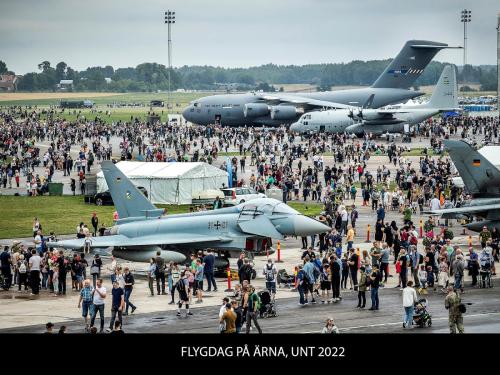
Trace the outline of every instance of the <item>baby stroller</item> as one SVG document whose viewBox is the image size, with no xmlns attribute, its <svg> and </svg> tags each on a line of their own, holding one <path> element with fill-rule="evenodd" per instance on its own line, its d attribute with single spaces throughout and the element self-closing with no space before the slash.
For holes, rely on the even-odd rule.
<svg viewBox="0 0 500 375">
<path fill-rule="evenodd" d="M 392 196 L 391 209 L 394 211 L 399 209 L 399 197 L 395 196 L 393 198 Z"/>
<path fill-rule="evenodd" d="M 270 293 L 266 290 L 258 293 L 259 296 L 261 301 L 261 304 L 259 312 L 261 318 L 276 317 L 277 315 L 274 297 L 272 297 Z"/>
<path fill-rule="evenodd" d="M 286 284 L 284 285 L 289 288 L 294 284 L 295 280 L 294 276 L 290 276 L 286 271 L 285 269 L 282 269 L 278 271 L 277 278 L 278 286 L 282 288 L 282 284 Z"/>
<path fill-rule="evenodd" d="M 480 278 L 479 279 L 479 287 L 482 288 L 490 288 L 492 287 L 491 274 L 491 267 L 488 263 L 487 265 L 481 266 L 479 274 Z"/>
<path fill-rule="evenodd" d="M 426 326 L 426 324 L 429 328 L 432 324 L 432 322 L 431 315 L 428 313 L 427 308 L 427 300 L 424 298 L 415 303 L 414 306 L 415 310 L 414 311 L 413 321 L 416 326 L 417 324 L 417 327 L 422 328 Z"/>
</svg>

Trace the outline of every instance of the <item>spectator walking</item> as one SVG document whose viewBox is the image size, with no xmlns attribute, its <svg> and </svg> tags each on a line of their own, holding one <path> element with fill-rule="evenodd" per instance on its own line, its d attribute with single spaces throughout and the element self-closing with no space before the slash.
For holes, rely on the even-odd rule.
<svg viewBox="0 0 500 375">
<path fill-rule="evenodd" d="M 106 295 L 106 289 L 103 285 L 103 280 L 99 278 L 96 282 L 96 286 L 93 291 L 93 310 L 92 312 L 90 326 L 94 327 L 95 320 L 97 313 L 99 313 L 100 321 L 100 332 L 102 333 L 104 330 L 105 321 L 104 320 L 105 301 Z"/>
</svg>

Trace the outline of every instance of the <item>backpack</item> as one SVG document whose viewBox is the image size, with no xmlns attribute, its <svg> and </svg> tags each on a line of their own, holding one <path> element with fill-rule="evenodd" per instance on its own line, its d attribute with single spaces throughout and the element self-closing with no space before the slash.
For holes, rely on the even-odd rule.
<svg viewBox="0 0 500 375">
<path fill-rule="evenodd" d="M 254 311 L 259 311 L 261 307 L 261 302 L 262 304 L 260 297 L 257 293 L 254 293 L 254 294 L 256 297 L 256 310 Z M 253 297 L 252 298 L 253 300 Z"/>
<path fill-rule="evenodd" d="M 269 265 L 266 265 L 266 272 L 265 274 L 267 283 L 268 282 L 272 282 L 274 279 L 274 269 L 271 265 L 271 268 L 269 268 Z"/>
<path fill-rule="evenodd" d="M 27 270 L 26 265 L 24 261 L 22 261 L 19 266 L 19 273 L 23 274 L 27 272 Z"/>
<path fill-rule="evenodd" d="M 181 293 L 185 292 L 185 288 L 184 279 L 183 280 L 182 278 L 178 280 L 175 286 L 175 289 L 180 293 Z"/>
<path fill-rule="evenodd" d="M 415 236 L 411 236 L 410 239 L 410 244 L 413 245 L 417 245 L 418 243 L 418 241 L 416 237 Z"/>
</svg>

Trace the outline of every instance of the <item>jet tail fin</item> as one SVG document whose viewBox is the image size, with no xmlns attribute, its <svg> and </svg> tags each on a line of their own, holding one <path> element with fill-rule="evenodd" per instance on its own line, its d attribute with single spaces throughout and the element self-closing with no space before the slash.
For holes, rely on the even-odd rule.
<svg viewBox="0 0 500 375">
<path fill-rule="evenodd" d="M 426 67 L 433 58 L 440 50 L 448 47 L 447 44 L 429 41 L 419 40 L 410 40 L 404 45 L 402 49 L 396 57 L 386 68 L 382 74 L 381 74 L 371 87 L 376 88 L 389 88 L 408 89 L 423 72 Z"/>
<path fill-rule="evenodd" d="M 442 111 L 450 111 L 459 110 L 458 99 L 458 93 L 455 68 L 450 65 L 446 65 L 442 72 L 429 102 L 424 104 L 423 107 L 438 109 Z"/>
<path fill-rule="evenodd" d="M 146 216 L 151 217 L 161 216 L 163 209 L 157 209 L 133 183 L 125 175 L 112 161 L 103 161 L 101 167 L 112 198 L 120 219 L 123 219 L 133 217 L 142 217 Z"/>
<path fill-rule="evenodd" d="M 466 187 L 473 196 L 483 195 L 481 196 L 500 196 L 500 191 L 499 187 L 500 181 L 500 171 L 489 161 L 469 144 L 463 141 L 453 140 L 444 140 L 443 143 L 448 150 L 449 154 L 463 181 Z"/>
</svg>

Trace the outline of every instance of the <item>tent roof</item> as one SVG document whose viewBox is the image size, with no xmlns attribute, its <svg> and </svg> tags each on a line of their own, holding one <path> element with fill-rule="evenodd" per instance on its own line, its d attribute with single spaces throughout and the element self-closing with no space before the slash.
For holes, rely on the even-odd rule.
<svg viewBox="0 0 500 375">
<path fill-rule="evenodd" d="M 227 172 L 206 163 L 198 162 L 171 162 L 167 163 L 161 162 L 148 162 L 126 161 L 119 161 L 116 165 L 126 176 L 136 178 L 154 178 L 161 179 L 184 178 L 218 177 L 218 176 L 227 178 Z M 103 173 L 102 171 L 97 174 L 97 177 L 103 177 Z"/>
</svg>

